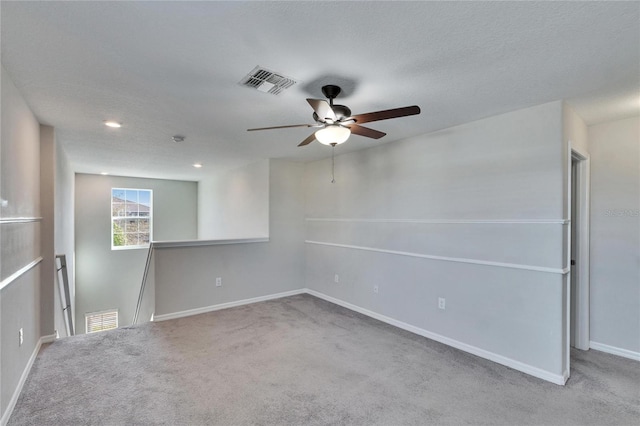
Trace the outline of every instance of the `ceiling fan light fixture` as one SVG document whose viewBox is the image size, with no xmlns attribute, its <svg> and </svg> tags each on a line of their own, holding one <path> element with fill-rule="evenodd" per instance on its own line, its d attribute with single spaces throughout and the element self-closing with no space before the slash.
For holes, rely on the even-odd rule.
<svg viewBox="0 0 640 426">
<path fill-rule="evenodd" d="M 321 143 L 325 145 L 340 144 L 346 142 L 349 137 L 351 133 L 350 129 L 346 127 L 333 124 L 335 125 L 329 125 L 315 132 L 315 138 Z"/>
</svg>

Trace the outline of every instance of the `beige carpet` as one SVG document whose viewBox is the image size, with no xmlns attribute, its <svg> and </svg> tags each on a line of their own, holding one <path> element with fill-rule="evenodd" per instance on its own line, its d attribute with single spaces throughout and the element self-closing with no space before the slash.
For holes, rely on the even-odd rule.
<svg viewBox="0 0 640 426">
<path fill-rule="evenodd" d="M 41 350 L 8 425 L 426 425 L 433 424 L 568 425 L 632 425 L 640 420 L 640 363 L 593 351 L 572 353 L 572 377 L 565 387 L 554 385 L 393 327 L 305 294 L 196 316 L 60 340 Z"/>
</svg>

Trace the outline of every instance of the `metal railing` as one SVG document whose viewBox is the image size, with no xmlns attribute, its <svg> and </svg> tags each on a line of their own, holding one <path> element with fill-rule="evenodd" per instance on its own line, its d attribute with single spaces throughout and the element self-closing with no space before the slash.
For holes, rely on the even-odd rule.
<svg viewBox="0 0 640 426">
<path fill-rule="evenodd" d="M 75 333 L 71 305 L 70 290 L 69 286 L 68 273 L 66 259 L 66 255 L 60 254 L 54 257 L 59 261 L 60 266 L 56 265 L 56 269 L 58 280 L 62 277 L 62 281 L 59 284 L 60 297 L 67 336 L 73 336 Z"/>
</svg>

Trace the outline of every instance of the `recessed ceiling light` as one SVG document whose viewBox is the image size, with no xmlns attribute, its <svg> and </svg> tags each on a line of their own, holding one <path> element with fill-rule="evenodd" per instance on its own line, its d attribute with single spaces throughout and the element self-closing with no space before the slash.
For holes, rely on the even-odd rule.
<svg viewBox="0 0 640 426">
<path fill-rule="evenodd" d="M 104 175 L 109 175 L 109 172 L 102 172 L 99 174 Z"/>
<path fill-rule="evenodd" d="M 107 121 L 105 121 L 104 124 L 109 127 L 116 128 L 120 128 L 121 126 L 122 125 L 118 122 L 109 120 Z"/>
<path fill-rule="evenodd" d="M 193 167 L 197 168 L 201 168 L 204 166 L 200 163 L 195 163 L 194 162 Z"/>
</svg>

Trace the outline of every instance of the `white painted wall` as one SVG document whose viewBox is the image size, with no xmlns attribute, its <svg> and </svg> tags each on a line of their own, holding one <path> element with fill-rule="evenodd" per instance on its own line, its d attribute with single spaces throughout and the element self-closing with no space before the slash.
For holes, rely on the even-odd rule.
<svg viewBox="0 0 640 426">
<path fill-rule="evenodd" d="M 588 130 L 586 125 L 580 116 L 578 116 L 570 105 L 563 103 L 563 127 L 564 141 L 571 141 L 572 147 L 580 152 L 588 153 Z"/>
<path fill-rule="evenodd" d="M 74 259 L 75 255 L 74 242 L 74 199 L 75 175 L 64 150 L 59 143 L 55 144 L 55 152 L 56 169 L 55 178 L 55 254 L 66 254 L 67 266 L 71 299 L 71 310 L 75 313 Z M 66 336 L 66 332 L 62 312 L 62 306 L 60 300 L 60 294 L 56 284 L 56 289 L 54 292 L 55 299 L 54 304 L 55 326 L 61 337 Z"/>
<path fill-rule="evenodd" d="M 76 273 L 75 277 L 76 297 L 76 327 L 78 333 L 85 333 L 84 314 L 114 308 L 119 309 L 119 323 L 123 326 L 131 323 L 138 297 L 148 249 L 111 250 L 111 241 L 110 200 L 112 188 L 153 189 L 153 240 L 185 240 L 196 239 L 197 186 L 195 182 L 191 182 L 80 174 L 76 174 L 75 185 L 75 227 Z"/>
<path fill-rule="evenodd" d="M 41 335 L 40 298 L 40 264 L 34 267 L 7 285 L 5 280 L 40 256 L 40 222 L 11 223 L 11 219 L 22 217 L 37 217 L 41 216 L 40 203 L 40 129 L 39 124 L 3 67 L 1 73 L 1 101 L 0 198 L 7 201 L 7 205 L 0 207 L 0 246 L 0 276 L 2 283 L 0 299 L 0 411 L 4 416 L 18 386 L 21 375 L 25 369 Z M 21 347 L 18 343 L 18 328 L 24 329 L 24 342 Z"/>
<path fill-rule="evenodd" d="M 591 307 L 590 315 L 591 341 L 610 348 L 635 353 L 636 358 L 640 355 L 640 149 L 640 117 L 626 119 L 589 126 L 589 150 L 591 157 Z"/>
<path fill-rule="evenodd" d="M 268 215 L 271 234 L 268 242 L 207 246 L 163 248 L 155 249 L 155 284 L 156 316 L 174 314 L 179 312 L 304 288 L 304 196 L 302 180 L 304 164 L 272 159 L 268 167 L 269 175 L 265 181 L 269 183 L 269 200 L 264 206 L 269 212 L 260 211 L 259 215 Z M 222 277 L 223 287 L 215 287 L 215 277 Z"/>
<path fill-rule="evenodd" d="M 553 102 L 350 154 L 336 157 L 336 183 L 332 185 L 327 177 L 330 159 L 308 164 L 306 170 L 306 214 L 307 218 L 306 287 L 457 342 L 529 373 L 560 382 L 567 369 L 564 353 L 566 338 L 564 328 L 566 286 L 564 268 L 564 208 L 566 168 L 562 102 Z M 446 297 L 446 310 L 438 310 L 438 297 Z M 334 273 L 339 275 L 341 283 L 334 283 Z M 428 257 L 447 257 L 449 261 Z"/>
<path fill-rule="evenodd" d="M 234 239 L 264 237 L 268 237 L 269 233 L 269 160 L 263 160 L 235 170 L 217 173 L 207 178 L 201 180 L 198 184 L 198 238 L 206 240 L 221 239 Z"/>
</svg>

